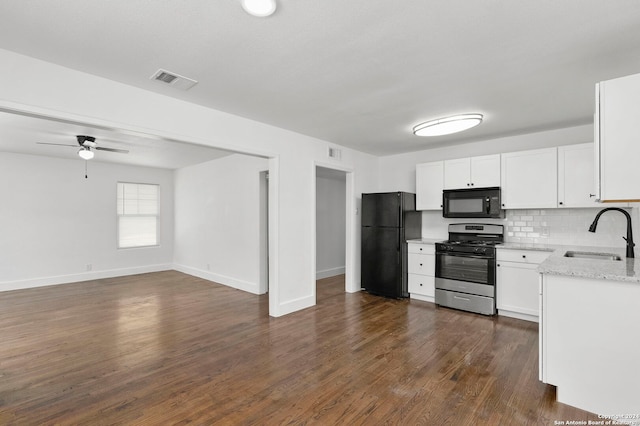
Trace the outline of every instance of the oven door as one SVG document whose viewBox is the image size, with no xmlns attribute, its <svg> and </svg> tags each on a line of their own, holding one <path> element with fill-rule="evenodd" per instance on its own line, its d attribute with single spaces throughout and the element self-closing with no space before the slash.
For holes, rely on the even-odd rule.
<svg viewBox="0 0 640 426">
<path fill-rule="evenodd" d="M 495 285 L 496 263 L 495 257 L 471 254 L 467 253 L 436 252 L 436 266 L 435 277 L 443 279 L 462 281 L 494 286 Z"/>
</svg>

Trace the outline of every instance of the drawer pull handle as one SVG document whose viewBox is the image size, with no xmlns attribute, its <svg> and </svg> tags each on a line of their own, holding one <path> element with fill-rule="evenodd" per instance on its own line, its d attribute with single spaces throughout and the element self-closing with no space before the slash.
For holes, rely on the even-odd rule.
<svg viewBox="0 0 640 426">
<path fill-rule="evenodd" d="M 422 268 L 423 264 L 422 263 L 419 264 Z"/>
<path fill-rule="evenodd" d="M 418 285 L 423 286 L 423 284 L 421 283 Z"/>
<path fill-rule="evenodd" d="M 462 297 L 456 296 L 454 296 L 454 299 L 457 299 L 466 301 L 470 301 L 470 299 Z"/>
<path fill-rule="evenodd" d="M 522 255 L 522 258 L 526 258 L 526 255 Z"/>
</svg>

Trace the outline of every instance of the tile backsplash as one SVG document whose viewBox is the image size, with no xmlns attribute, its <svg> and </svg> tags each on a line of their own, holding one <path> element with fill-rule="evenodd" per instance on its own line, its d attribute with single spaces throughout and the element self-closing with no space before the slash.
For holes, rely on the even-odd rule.
<svg viewBox="0 0 640 426">
<path fill-rule="evenodd" d="M 506 210 L 505 219 L 476 219 L 458 220 L 441 218 L 441 212 L 423 212 L 423 221 L 422 236 L 426 238 L 439 238 L 446 239 L 448 235 L 447 227 L 449 223 L 488 223 L 501 224 L 505 226 L 505 241 L 511 242 L 576 245 L 581 246 L 624 247 L 625 241 L 621 238 L 626 235 L 626 218 L 622 213 L 613 211 L 603 214 L 599 221 L 596 234 L 588 232 L 588 228 L 601 208 L 565 209 Z M 640 219 L 638 208 L 628 208 L 627 211 L 631 214 L 634 232 L 640 242 L 640 235 L 637 231 Z"/>
</svg>

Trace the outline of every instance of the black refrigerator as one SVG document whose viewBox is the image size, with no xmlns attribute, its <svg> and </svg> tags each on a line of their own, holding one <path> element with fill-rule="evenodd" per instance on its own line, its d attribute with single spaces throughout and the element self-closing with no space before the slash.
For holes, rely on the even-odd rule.
<svg viewBox="0 0 640 426">
<path fill-rule="evenodd" d="M 362 195 L 361 220 L 361 280 L 362 286 L 368 293 L 393 298 L 403 298 L 409 296 L 407 286 L 407 239 L 421 238 L 422 212 L 415 210 L 415 194 L 403 192 L 391 192 L 389 193 L 368 193 Z"/>
</svg>

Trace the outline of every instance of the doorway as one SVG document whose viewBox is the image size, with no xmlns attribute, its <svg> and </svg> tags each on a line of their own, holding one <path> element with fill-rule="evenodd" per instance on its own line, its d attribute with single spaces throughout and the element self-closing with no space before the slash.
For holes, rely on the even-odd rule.
<svg viewBox="0 0 640 426">
<path fill-rule="evenodd" d="M 351 251 L 349 235 L 352 228 L 350 199 L 352 187 L 349 183 L 353 174 L 349 171 L 316 164 L 315 171 L 315 255 L 316 303 L 321 303 L 324 298 L 329 297 L 337 292 L 342 293 L 347 291 L 347 276 L 351 276 L 349 257 Z"/>
<path fill-rule="evenodd" d="M 260 223 L 259 228 L 259 242 L 260 274 L 258 286 L 258 294 L 266 294 L 269 290 L 269 217 L 269 170 L 259 172 L 259 207 L 260 211 L 259 216 Z"/>
</svg>

